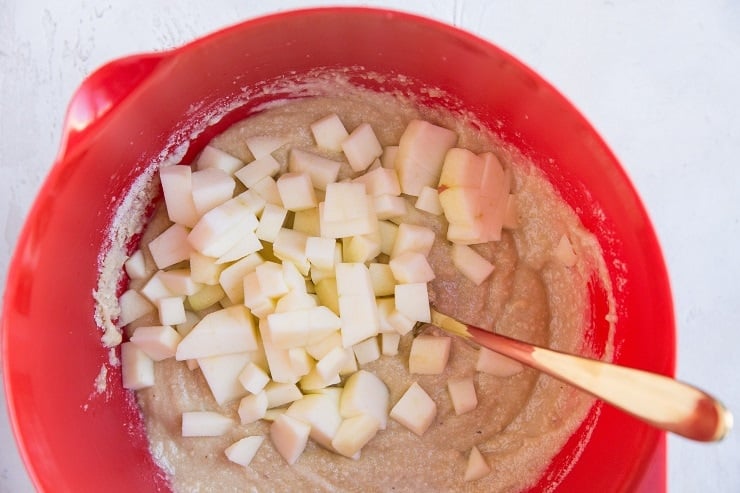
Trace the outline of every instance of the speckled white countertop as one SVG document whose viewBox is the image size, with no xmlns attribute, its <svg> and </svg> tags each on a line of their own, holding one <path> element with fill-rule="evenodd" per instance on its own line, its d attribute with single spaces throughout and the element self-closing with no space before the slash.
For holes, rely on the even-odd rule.
<svg viewBox="0 0 740 493">
<path fill-rule="evenodd" d="M 697 1 L 493 0 L 410 0 L 406 1 L 333 2 L 329 4 L 397 7 L 458 25 L 496 43 L 539 72 L 569 97 L 596 127 L 621 160 L 645 202 L 663 246 L 673 286 L 678 329 L 678 376 L 719 395 L 736 414 L 740 413 L 740 381 L 736 359 L 740 346 L 740 192 L 740 2 L 713 0 Z M 249 2 L 242 0 L 215 0 L 208 2 L 172 2 L 165 0 L 92 1 L 0 0 L 0 296 L 3 291 L 10 255 L 28 209 L 55 156 L 66 105 L 78 83 L 96 67 L 122 55 L 173 47 L 209 32 L 259 14 L 320 3 L 296 0 Z M 670 436 L 668 452 L 669 492 L 740 492 L 740 429 L 719 445 L 703 445 Z M 12 439 L 3 391 L 0 387 L 0 493 L 33 491 Z"/>
</svg>

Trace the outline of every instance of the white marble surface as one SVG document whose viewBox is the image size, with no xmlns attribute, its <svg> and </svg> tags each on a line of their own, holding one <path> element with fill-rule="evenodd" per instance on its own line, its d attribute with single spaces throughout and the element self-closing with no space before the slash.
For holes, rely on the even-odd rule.
<svg viewBox="0 0 740 493">
<path fill-rule="evenodd" d="M 740 315 L 737 279 L 740 274 L 740 201 L 737 190 L 740 179 L 740 1 L 622 1 L 420 0 L 416 1 L 370 1 L 362 5 L 397 6 L 461 26 L 505 48 L 545 76 L 583 111 L 618 155 L 646 203 L 663 246 L 673 285 L 678 326 L 678 376 L 718 394 L 736 413 L 740 413 L 740 381 L 735 357 L 740 346 Z M 4 284 L 9 258 L 26 213 L 53 160 L 58 144 L 65 107 L 78 83 L 97 66 L 122 55 L 172 47 L 219 28 L 262 13 L 318 4 L 299 0 L 263 2 L 216 0 L 209 2 L 170 2 L 166 0 L 92 1 L 0 0 L 0 295 Z M 719 445 L 703 445 L 672 437 L 669 441 L 669 486 L 671 492 L 740 491 L 740 435 L 737 431 Z M 0 493 L 33 491 L 13 443 L 6 415 L 4 394 L 0 390 Z"/>
</svg>

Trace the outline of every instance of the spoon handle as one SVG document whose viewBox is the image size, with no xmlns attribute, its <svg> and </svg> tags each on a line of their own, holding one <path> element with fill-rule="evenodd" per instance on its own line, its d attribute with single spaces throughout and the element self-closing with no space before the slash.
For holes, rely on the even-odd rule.
<svg viewBox="0 0 740 493">
<path fill-rule="evenodd" d="M 433 310 L 431 323 L 449 332 L 465 337 L 474 342 L 576 387 L 656 427 L 694 440 L 707 442 L 720 440 L 731 430 L 733 418 L 731 414 L 719 401 L 697 388 L 663 375 L 626 367 L 543 348 L 464 324 Z"/>
</svg>

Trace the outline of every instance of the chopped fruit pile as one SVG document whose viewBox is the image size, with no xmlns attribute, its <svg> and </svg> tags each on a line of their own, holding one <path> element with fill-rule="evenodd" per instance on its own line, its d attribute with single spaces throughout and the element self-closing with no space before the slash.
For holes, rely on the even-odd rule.
<svg viewBox="0 0 740 493">
<path fill-rule="evenodd" d="M 170 226 L 146 246 L 157 269 L 151 273 L 142 250 L 134 252 L 124 266 L 130 278 L 141 280 L 143 288 L 122 293 L 119 325 L 127 325 L 156 309 L 160 325 L 138 327 L 122 346 L 123 386 L 129 389 L 141 389 L 154 385 L 154 363 L 171 357 L 201 371 L 218 405 L 239 400 L 238 415 L 241 425 L 261 420 L 271 421 L 269 437 L 274 447 L 290 465 L 298 460 L 309 439 L 342 456 L 358 459 L 363 447 L 388 426 L 388 417 L 422 436 L 436 417 L 437 405 L 419 384 L 414 382 L 397 402 L 390 402 L 387 384 L 363 366 L 384 356 L 396 357 L 400 340 L 420 322 L 430 323 L 428 284 L 436 276 L 427 259 L 436 237 L 432 229 L 402 222 L 409 206 L 447 220 L 452 262 L 463 275 L 478 286 L 490 276 L 495 267 L 469 245 L 501 239 L 501 227 L 516 227 L 515 196 L 510 193 L 510 178 L 493 153 L 476 154 L 456 146 L 457 134 L 422 120 L 411 121 L 397 146 L 382 147 L 370 125 L 362 124 L 349 133 L 334 113 L 309 126 L 318 148 L 343 154 L 356 177 L 337 182 L 343 163 L 297 148 L 290 150 L 286 169 L 270 153 L 290 143 L 267 135 L 246 140 L 255 159 L 247 164 L 217 148 L 206 146 L 194 166 L 166 166 L 159 171 Z M 442 374 L 450 357 L 451 337 L 420 335 L 412 341 L 408 363 L 410 374 Z M 182 435 L 192 437 L 222 435 L 238 423 L 217 412 L 187 412 L 182 414 Z M 457 415 L 472 411 L 478 405 L 473 377 L 448 379 L 448 393 Z M 522 365 L 482 349 L 476 370 L 504 377 L 522 371 Z M 246 436 L 226 449 L 226 456 L 237 464 L 248 465 L 263 443 L 263 436 Z M 479 479 L 491 471 L 481 452 L 473 445 L 464 480 Z M 573 265 L 575 253 L 565 236 L 556 253 L 563 263 Z"/>
</svg>

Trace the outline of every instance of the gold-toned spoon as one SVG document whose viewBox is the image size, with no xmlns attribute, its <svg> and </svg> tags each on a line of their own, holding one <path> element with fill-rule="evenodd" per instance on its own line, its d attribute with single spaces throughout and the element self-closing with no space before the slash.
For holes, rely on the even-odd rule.
<svg viewBox="0 0 740 493">
<path fill-rule="evenodd" d="M 662 375 L 582 357 L 536 346 L 464 324 L 432 309 L 432 324 L 450 333 L 461 337 L 529 366 L 589 393 L 653 426 L 694 440 L 708 442 L 721 440 L 732 428 L 733 416 L 719 401 L 697 388 Z"/>
</svg>

